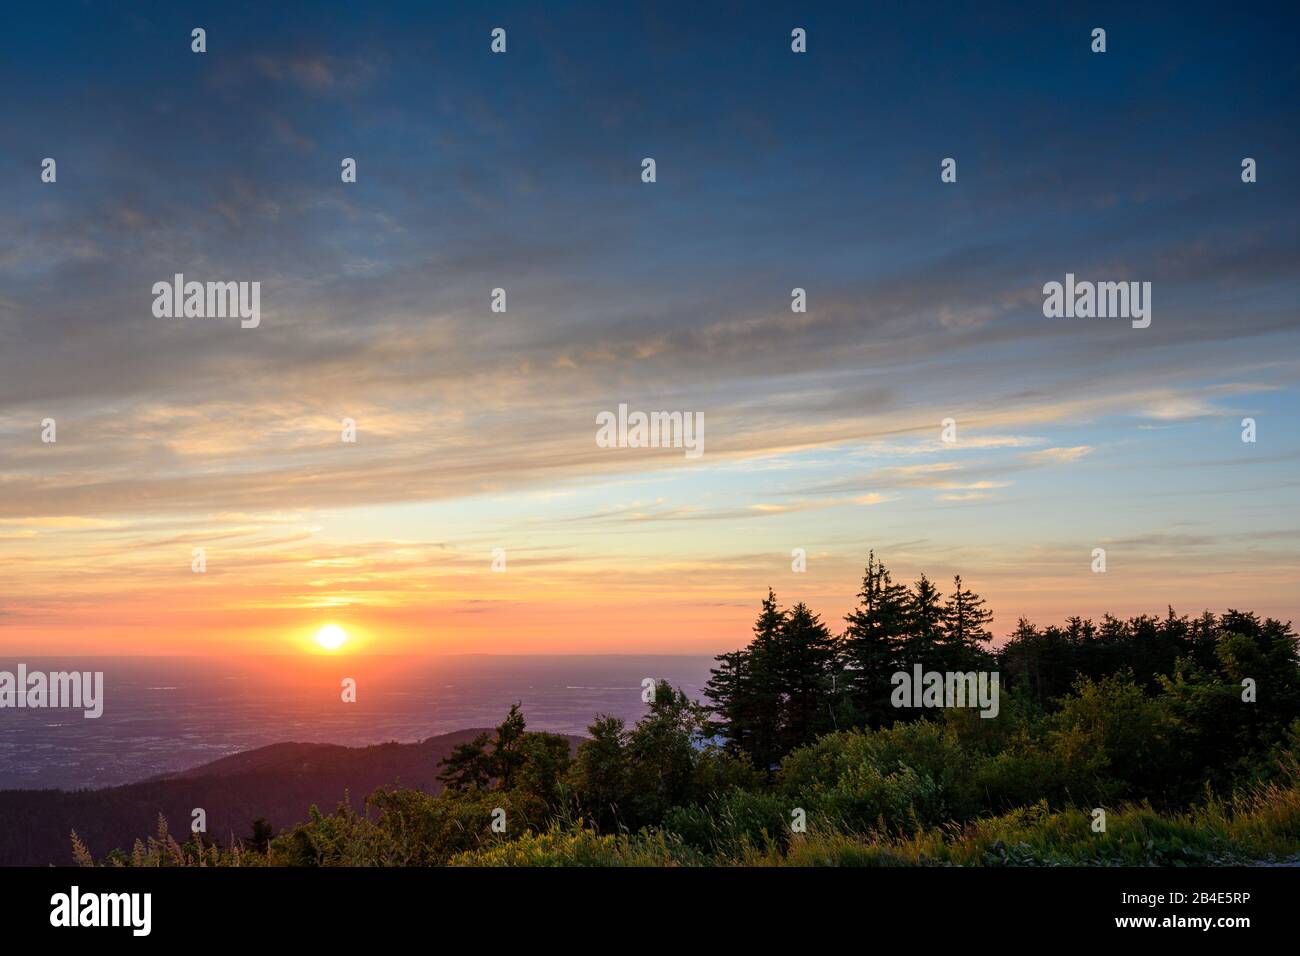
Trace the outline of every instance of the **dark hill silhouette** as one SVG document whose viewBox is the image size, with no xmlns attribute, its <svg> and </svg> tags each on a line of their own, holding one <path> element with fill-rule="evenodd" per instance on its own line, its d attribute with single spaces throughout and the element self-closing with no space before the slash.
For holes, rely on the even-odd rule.
<svg viewBox="0 0 1300 956">
<path fill-rule="evenodd" d="M 354 807 L 360 808 L 366 796 L 378 788 L 398 785 L 434 794 L 441 791 L 437 763 L 455 747 L 492 728 L 472 728 L 432 737 L 415 744 L 388 743 L 356 748 L 330 744 L 280 743 L 232 755 L 180 772 L 157 776 L 132 784 L 95 790 L 0 790 L 0 820 L 23 822 L 21 826 L 0 826 L 0 865 L 72 865 L 70 833 L 75 830 L 98 860 L 115 847 L 129 850 L 135 838 L 155 833 L 159 813 L 167 818 L 171 832 L 182 842 L 187 838 L 194 808 L 206 810 L 209 837 L 223 845 L 251 833 L 251 821 L 264 816 L 277 831 L 305 820 L 311 804 L 329 812 L 348 795 Z M 583 738 L 569 737 L 573 748 Z"/>
</svg>

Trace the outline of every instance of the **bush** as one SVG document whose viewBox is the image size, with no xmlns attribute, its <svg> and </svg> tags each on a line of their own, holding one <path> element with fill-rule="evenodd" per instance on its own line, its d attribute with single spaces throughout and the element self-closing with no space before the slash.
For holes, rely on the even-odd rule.
<svg viewBox="0 0 1300 956">
<path fill-rule="evenodd" d="M 709 804 L 674 808 L 665 815 L 664 827 L 680 838 L 685 844 L 712 854 L 730 855 L 741 854 L 754 847 L 786 846 L 789 839 L 792 807 L 779 796 L 733 788 Z"/>
</svg>

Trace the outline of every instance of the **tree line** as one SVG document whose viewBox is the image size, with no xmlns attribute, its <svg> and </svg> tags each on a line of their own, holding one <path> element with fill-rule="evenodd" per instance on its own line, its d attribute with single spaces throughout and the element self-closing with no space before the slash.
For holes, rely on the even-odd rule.
<svg viewBox="0 0 1300 956">
<path fill-rule="evenodd" d="M 1160 693 L 1168 683 L 1204 681 L 1226 669 L 1239 674 L 1233 686 L 1248 678 L 1269 683 L 1249 713 L 1274 730 L 1300 715 L 1300 699 L 1295 636 L 1289 624 L 1234 610 L 1189 619 L 1170 610 L 1163 619 L 1147 615 L 1121 620 L 1107 614 L 1100 624 L 1073 616 L 1062 626 L 1039 628 L 1024 618 L 1002 649 L 992 648 L 991 615 L 982 597 L 965 587 L 959 574 L 946 598 L 924 574 L 911 586 L 898 582 L 872 551 L 855 607 L 846 615 L 838 635 L 802 602 L 783 610 L 769 588 L 746 648 L 720 655 L 704 693 L 715 713 L 708 729 L 728 752 L 745 755 L 754 767 L 771 773 L 788 753 L 832 731 L 859 728 L 879 728 L 922 717 L 920 710 L 894 707 L 891 700 L 893 674 L 921 665 L 923 670 L 944 672 L 999 671 L 1002 691 L 1017 696 L 1051 712 L 1081 678 L 1095 680 L 1126 673 L 1147 693 Z"/>
</svg>

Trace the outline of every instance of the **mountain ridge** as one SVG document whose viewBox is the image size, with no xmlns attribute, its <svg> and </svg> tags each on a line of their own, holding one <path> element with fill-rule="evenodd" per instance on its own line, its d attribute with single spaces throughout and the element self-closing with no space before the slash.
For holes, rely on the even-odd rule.
<svg viewBox="0 0 1300 956">
<path fill-rule="evenodd" d="M 155 775 L 133 783 L 88 790 L 0 790 L 0 819 L 25 821 L 23 827 L 0 827 L 0 866 L 72 865 L 71 834 L 74 829 L 97 860 L 116 847 L 129 850 L 134 840 L 156 832 L 159 814 L 167 819 L 170 832 L 183 842 L 196 807 L 206 811 L 208 836 L 221 844 L 249 835 L 252 820 L 265 817 L 277 832 L 305 820 L 311 805 L 329 813 L 344 799 L 358 807 L 375 789 L 400 786 L 435 794 L 441 791 L 437 763 L 457 746 L 493 728 L 467 728 L 409 743 L 388 742 L 356 747 L 325 743 L 281 742 L 221 757 L 187 769 Z M 573 749 L 583 738 L 565 734 Z"/>
</svg>

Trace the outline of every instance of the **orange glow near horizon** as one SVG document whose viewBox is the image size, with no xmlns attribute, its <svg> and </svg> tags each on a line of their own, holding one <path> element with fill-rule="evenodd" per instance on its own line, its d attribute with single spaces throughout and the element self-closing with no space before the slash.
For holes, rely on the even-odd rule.
<svg viewBox="0 0 1300 956">
<path fill-rule="evenodd" d="M 377 557 L 367 561 L 353 579 L 324 579 L 313 584 L 338 587 L 329 601 L 279 566 L 224 575 L 210 557 L 208 578 L 180 570 L 152 568 L 135 577 L 135 589 L 115 575 L 84 576 L 79 601 L 56 608 L 45 600 L 31 613 L 10 613 L 0 628 L 0 655 L 37 654 L 248 656 L 296 653 L 310 656 L 416 654 L 717 654 L 747 644 L 766 587 L 773 586 L 782 607 L 804 600 L 835 631 L 853 605 L 862 573 L 855 556 L 814 555 L 807 574 L 757 567 L 753 558 L 598 568 L 572 561 L 560 567 L 530 567 L 526 559 L 512 559 L 505 574 L 492 573 L 485 550 L 478 570 L 429 564 L 424 572 L 409 572 Z M 951 567 L 909 559 L 890 562 L 897 579 L 910 582 L 922 569 L 947 593 L 951 573 L 961 571 L 965 584 L 985 596 L 996 613 L 994 633 L 1004 637 L 1022 614 L 1040 624 L 1059 623 L 1068 615 L 1163 613 L 1149 596 L 1178 593 L 1177 567 L 1149 567 L 1125 576 L 1052 573 L 1040 567 L 1036 578 L 1020 575 L 1019 568 L 973 557 Z M 1285 618 L 1286 571 L 1270 575 L 1223 572 L 1207 582 L 1195 603 L 1174 604 L 1180 614 L 1240 605 Z M 345 632 L 346 642 L 331 651 L 316 638 L 331 623 Z"/>
<path fill-rule="evenodd" d="M 1011 633 L 1021 615 L 1040 625 L 1062 623 L 1068 616 L 1163 614 L 1167 603 L 1183 614 L 1246 608 L 1285 620 L 1293 618 L 1297 559 L 1283 545 L 1202 543 L 1179 550 L 1162 538 L 1128 540 L 1073 530 L 1081 505 L 1059 510 L 1045 489 L 1012 512 L 941 500 L 963 467 L 956 461 L 890 468 L 885 476 L 899 485 L 923 476 L 911 499 L 869 500 L 855 494 L 823 506 L 728 505 L 715 490 L 748 480 L 768 482 L 785 470 L 734 467 L 723 457 L 715 466 L 692 465 L 691 479 L 657 473 L 538 492 L 474 494 L 445 501 L 284 510 L 230 510 L 82 518 L 0 519 L 0 655 L 247 656 L 263 655 L 624 654 L 714 655 L 745 646 L 769 586 L 785 608 L 804 601 L 835 632 L 856 603 L 869 547 L 886 562 L 896 581 L 911 583 L 923 572 L 947 594 L 955 574 L 988 601 L 999 641 Z M 1112 548 L 1109 574 L 1089 571 L 1094 540 Z M 341 629 L 346 640 L 333 646 L 317 637 L 328 624 Z M 807 551 L 806 573 L 792 570 L 791 547 Z M 1039 456 L 1043 471 L 1064 467 L 1057 456 Z M 699 488 L 678 487 L 706 475 L 703 466 L 716 469 Z M 636 482 L 676 496 L 643 495 Z M 508 553 L 498 572 L 492 554 L 499 548 Z"/>
</svg>

